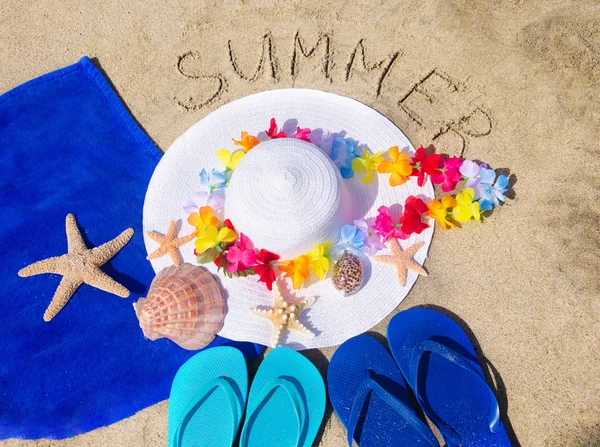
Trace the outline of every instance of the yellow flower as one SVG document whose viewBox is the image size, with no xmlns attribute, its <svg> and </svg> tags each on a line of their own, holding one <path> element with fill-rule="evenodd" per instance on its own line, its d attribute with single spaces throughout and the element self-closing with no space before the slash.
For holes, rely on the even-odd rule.
<svg viewBox="0 0 600 447">
<path fill-rule="evenodd" d="M 479 220 L 481 215 L 479 202 L 473 202 L 474 196 L 474 190 L 471 188 L 465 188 L 461 193 L 456 195 L 456 206 L 453 208 L 452 213 L 454 219 L 461 222 L 467 222 L 472 218 Z"/>
<path fill-rule="evenodd" d="M 456 227 L 456 225 L 447 219 L 448 213 L 448 209 L 454 208 L 456 205 L 456 200 L 452 197 L 448 195 L 442 196 L 441 202 L 438 200 L 432 200 L 428 205 L 428 213 L 429 217 L 436 219 L 440 227 L 444 230 L 451 228 Z"/>
<path fill-rule="evenodd" d="M 250 135 L 245 131 L 242 131 L 241 136 L 241 140 L 237 141 L 232 138 L 235 145 L 242 148 L 243 152 L 246 153 L 261 142 L 256 136 Z"/>
<path fill-rule="evenodd" d="M 230 151 L 226 149 L 221 149 L 216 152 L 217 156 L 224 166 L 225 168 L 225 172 L 234 171 L 237 166 L 242 159 L 245 155 L 244 151 L 240 150 L 230 153 Z"/>
<path fill-rule="evenodd" d="M 292 277 L 293 287 L 295 289 L 300 289 L 304 283 L 305 279 L 309 277 L 309 262 L 310 264 L 309 258 L 305 255 L 301 255 L 293 260 L 287 261 L 280 263 L 278 267 L 281 271 L 285 273 L 284 277 Z"/>
<path fill-rule="evenodd" d="M 384 157 L 382 156 L 384 151 L 376 152 L 378 153 L 372 154 L 365 150 L 361 157 L 352 159 L 352 168 L 354 172 L 360 172 L 364 170 L 367 171 L 363 180 L 364 184 L 367 184 L 371 182 L 378 167 L 380 163 L 384 161 Z"/>
<path fill-rule="evenodd" d="M 232 242 L 237 238 L 237 234 L 232 230 L 226 227 L 219 229 L 213 225 L 212 225 L 196 230 L 197 238 L 195 242 L 196 253 L 199 255 L 212 248 L 216 248 L 219 252 L 222 244 Z"/>
<path fill-rule="evenodd" d="M 323 243 L 314 247 L 312 251 L 307 254 L 309 259 L 309 263 L 310 267 L 315 275 L 319 276 L 320 279 L 323 280 L 330 267 L 330 262 L 329 258 L 328 251 L 332 244 L 330 243 Z"/>
<path fill-rule="evenodd" d="M 412 167 L 409 162 L 409 157 L 405 152 L 400 152 L 396 145 L 388 150 L 388 155 L 391 160 L 384 160 L 378 165 L 377 170 L 380 173 L 392 173 L 389 180 L 390 186 L 398 186 L 406 182 L 412 172 Z"/>
<path fill-rule="evenodd" d="M 193 226 L 198 230 L 202 229 L 208 226 L 217 226 L 219 222 L 218 218 L 214 217 L 214 209 L 209 206 L 204 206 L 199 209 L 199 213 L 193 212 L 188 216 L 188 223 Z"/>
</svg>

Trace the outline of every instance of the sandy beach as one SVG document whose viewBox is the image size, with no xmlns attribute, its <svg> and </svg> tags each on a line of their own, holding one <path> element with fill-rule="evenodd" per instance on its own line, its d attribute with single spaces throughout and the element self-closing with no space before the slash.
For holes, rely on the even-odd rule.
<svg viewBox="0 0 600 447">
<path fill-rule="evenodd" d="M 472 337 L 500 401 L 503 420 L 516 446 L 600 446 L 600 229 L 600 89 L 600 5 L 594 0 L 502 0 L 488 3 L 475 0 L 395 1 L 331 1 L 275 2 L 264 0 L 146 2 L 142 1 L 4 0 L 0 6 L 0 93 L 35 77 L 75 62 L 87 54 L 105 72 L 137 121 L 164 152 L 184 130 L 226 102 L 263 90 L 296 87 L 313 88 L 349 96 L 371 106 L 397 124 L 416 146 L 434 144 L 438 151 L 482 161 L 509 172 L 513 193 L 509 202 L 480 224 L 473 222 L 456 232 L 436 231 L 426 265 L 430 277 L 421 278 L 397 310 L 426 305 L 455 317 Z M 167 400 L 120 422 L 64 441 L 0 441 L 6 447 L 120 446 L 143 447 L 167 445 Z M 329 406 L 316 445 L 335 447 L 348 445 L 344 428 Z M 303 352 L 325 373 L 335 347 Z M 372 330 L 383 335 L 390 316 Z"/>
</svg>

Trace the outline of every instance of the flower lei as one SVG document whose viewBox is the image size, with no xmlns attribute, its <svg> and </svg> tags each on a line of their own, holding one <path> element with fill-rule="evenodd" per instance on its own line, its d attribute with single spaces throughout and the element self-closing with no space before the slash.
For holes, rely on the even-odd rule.
<svg viewBox="0 0 600 447">
<path fill-rule="evenodd" d="M 226 149 L 219 149 L 216 154 L 225 170 L 200 171 L 201 191 L 193 194 L 190 202 L 183 208 L 189 214 L 188 222 L 196 228 L 195 253 L 200 264 L 214 262 L 228 277 L 255 275 L 270 291 L 278 270 L 291 279 L 295 290 L 301 288 L 311 273 L 323 280 L 331 268 L 332 261 L 338 261 L 345 251 L 373 255 L 385 248 L 384 244 L 393 238 L 406 239 L 413 233 L 419 234 L 429 226 L 429 218 L 435 219 L 443 230 L 458 227 L 457 223 L 480 219 L 483 212 L 491 210 L 505 200 L 509 179 L 504 175 L 498 175 L 485 164 L 459 158 L 427 153 L 421 145 L 412 158 L 396 146 L 373 154 L 343 135 L 298 127 L 296 120 L 288 120 L 280 131 L 273 117 L 269 129 L 254 136 L 243 131 L 239 140 L 231 139 L 239 149 L 232 152 Z M 338 167 L 343 178 L 350 178 L 361 172 L 365 184 L 371 183 L 376 173 L 389 174 L 389 184 L 394 187 L 404 184 L 411 177 L 417 177 L 418 186 L 423 186 L 427 176 L 446 193 L 454 190 L 460 181 L 466 180 L 465 188 L 454 196 L 447 194 L 426 204 L 422 199 L 410 195 L 405 201 L 402 215 L 394 221 L 387 206 L 381 206 L 375 218 L 361 219 L 342 227 L 338 241 L 317 244 L 312 251 L 290 260 L 280 260 L 280 256 L 267 250 L 256 248 L 247 236 L 238 232 L 228 219 L 222 220 L 215 216 L 224 206 L 224 191 L 234 170 L 246 154 L 262 141 L 279 138 L 295 138 L 313 143 L 322 149 Z"/>
</svg>

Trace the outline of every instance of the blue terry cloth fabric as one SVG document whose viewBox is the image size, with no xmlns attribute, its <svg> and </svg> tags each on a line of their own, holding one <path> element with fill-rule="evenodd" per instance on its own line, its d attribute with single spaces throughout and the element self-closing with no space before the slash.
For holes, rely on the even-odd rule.
<svg viewBox="0 0 600 447">
<path fill-rule="evenodd" d="M 88 58 L 84 57 L 80 62 L 26 83 L 0 97 L 0 242 L 3 265 L 0 271 L 0 439 L 15 437 L 34 439 L 43 437 L 62 438 L 73 436 L 127 417 L 148 406 L 168 398 L 171 382 L 178 368 L 194 354 L 165 339 L 152 342 L 143 338 L 132 304 L 145 293 L 154 275 L 145 251 L 142 234 L 142 209 L 146 187 L 161 154 L 157 148 L 131 117 L 104 77 Z M 115 237 L 126 228 L 134 227 L 134 238 L 102 269 L 132 292 L 127 300 L 83 284 L 59 315 L 47 323 L 41 319 L 62 277 L 46 274 L 25 278 L 17 276 L 18 270 L 32 262 L 66 253 L 65 217 L 73 212 L 88 246 L 97 246 Z M 238 347 L 249 357 L 259 355 L 263 347 L 248 343 L 236 343 L 218 337 L 210 346 L 228 344 Z"/>
</svg>

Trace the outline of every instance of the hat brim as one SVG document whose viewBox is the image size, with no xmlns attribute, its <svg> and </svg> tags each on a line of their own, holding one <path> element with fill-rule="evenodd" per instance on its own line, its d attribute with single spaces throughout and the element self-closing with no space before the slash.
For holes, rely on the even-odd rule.
<svg viewBox="0 0 600 447">
<path fill-rule="evenodd" d="M 195 229 L 187 223 L 187 216 L 183 209 L 193 192 L 199 191 L 199 172 L 204 168 L 221 170 L 222 166 L 214 153 L 222 147 L 233 150 L 232 137 L 238 138 L 243 130 L 255 135 L 267 128 L 272 117 L 282 124 L 289 119 L 297 119 L 300 126 L 332 132 L 346 131 L 346 136 L 369 148 L 371 152 L 386 150 L 392 146 L 407 147 L 410 154 L 414 153 L 414 148 L 406 136 L 388 119 L 368 106 L 349 98 L 330 93 L 306 89 L 282 89 L 263 92 L 239 99 L 221 107 L 191 127 L 171 145 L 156 168 L 148 186 L 143 211 L 143 231 L 165 231 L 172 219 L 181 224 L 180 235 L 187 235 Z M 308 281 L 300 291 L 292 291 L 291 285 L 281 287 L 284 297 L 291 302 L 304 296 L 317 296 L 316 302 L 300 316 L 300 321 L 316 333 L 312 339 L 292 331 L 284 334 L 279 344 L 298 350 L 338 345 L 349 338 L 369 330 L 394 310 L 410 291 L 418 275 L 409 270 L 404 287 L 399 285 L 395 268 L 390 265 L 372 262 L 363 256 L 364 280 L 362 288 L 353 296 L 343 297 L 334 289 L 331 279 Z M 228 296 L 225 321 L 219 335 L 238 341 L 247 341 L 268 345 L 272 328 L 268 321 L 251 314 L 250 309 L 272 306 L 273 296 L 254 276 L 230 279 L 219 275 Z M 390 187 L 386 176 L 381 175 L 370 185 L 363 185 L 359 175 L 346 181 L 353 196 L 355 218 L 374 217 L 380 205 L 403 205 L 407 197 L 412 195 L 429 200 L 434 198 L 433 188 L 429 180 L 419 188 L 414 177 L 400 187 Z M 430 226 L 420 234 L 413 234 L 407 241 L 400 241 L 403 248 L 421 241 L 425 244 L 415 255 L 414 260 L 420 264 L 425 261 L 433 233 L 432 221 Z M 197 264 L 192 241 L 180 249 L 183 261 Z M 172 264 L 169 256 L 151 260 L 155 272 Z M 156 249 L 156 243 L 143 234 L 148 254 Z M 209 264 L 207 268 L 216 273 L 216 266 Z"/>
</svg>

